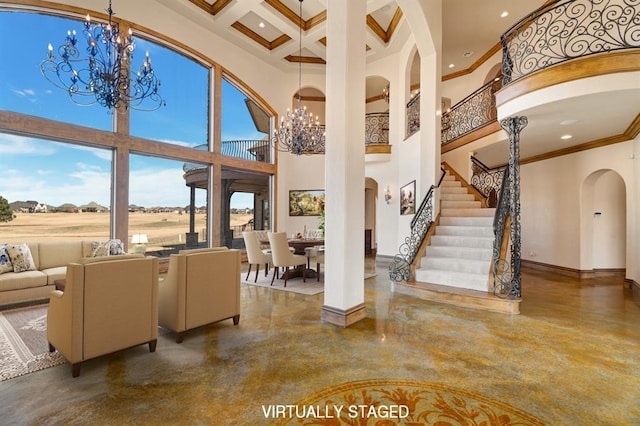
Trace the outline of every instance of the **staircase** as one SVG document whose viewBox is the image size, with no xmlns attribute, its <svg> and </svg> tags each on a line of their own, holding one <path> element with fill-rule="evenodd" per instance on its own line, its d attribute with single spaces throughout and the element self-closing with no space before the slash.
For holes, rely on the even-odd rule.
<svg viewBox="0 0 640 426">
<path fill-rule="evenodd" d="M 489 273 L 494 239 L 493 228 L 494 208 L 481 208 L 481 201 L 475 201 L 474 196 L 452 175 L 447 172 L 441 185 L 441 200 L 440 221 L 421 261 L 415 273 L 415 282 L 426 283 L 475 290 L 485 292 L 489 291 Z"/>
</svg>

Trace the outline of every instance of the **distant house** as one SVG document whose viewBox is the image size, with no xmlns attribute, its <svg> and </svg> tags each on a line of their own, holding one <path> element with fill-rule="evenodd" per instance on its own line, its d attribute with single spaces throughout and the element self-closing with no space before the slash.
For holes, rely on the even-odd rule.
<svg viewBox="0 0 640 426">
<path fill-rule="evenodd" d="M 42 203 L 38 203 L 34 208 L 34 212 L 37 213 L 46 213 L 50 210 L 49 209 L 47 205 Z"/>
<path fill-rule="evenodd" d="M 77 206 L 73 204 L 69 203 L 65 203 L 65 204 L 60 205 L 57 209 L 58 212 L 75 213 L 79 211 Z"/>
<path fill-rule="evenodd" d="M 35 212 L 35 208 L 40 204 L 36 201 L 16 201 L 9 204 L 11 210 L 15 212 L 24 213 L 31 213 Z"/>
<path fill-rule="evenodd" d="M 130 213 L 131 212 L 144 212 L 147 210 L 146 208 L 142 206 L 138 206 L 134 204 L 130 204 L 128 209 Z"/>
<path fill-rule="evenodd" d="M 93 201 L 85 205 L 80 206 L 79 209 L 83 212 L 101 213 L 109 210 L 105 207 L 100 205 Z"/>
</svg>

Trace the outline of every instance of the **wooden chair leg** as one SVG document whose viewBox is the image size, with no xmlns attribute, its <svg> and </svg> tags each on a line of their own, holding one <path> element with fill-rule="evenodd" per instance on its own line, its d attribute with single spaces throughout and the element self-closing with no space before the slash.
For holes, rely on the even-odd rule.
<svg viewBox="0 0 640 426">
<path fill-rule="evenodd" d="M 234 325 L 238 325 L 239 324 L 240 314 L 236 314 L 238 315 L 233 316 L 233 323 Z"/>
<path fill-rule="evenodd" d="M 265 263 L 265 277 L 269 276 L 268 275 L 269 268 L 269 264 L 267 263 Z"/>
<path fill-rule="evenodd" d="M 272 279 L 271 284 L 269 285 L 273 285 L 274 279 L 275 281 L 276 276 L 278 273 L 278 268 L 276 265 L 275 269 Z"/>
<path fill-rule="evenodd" d="M 319 283 L 320 279 L 320 263 L 317 263 L 317 280 Z"/>
<path fill-rule="evenodd" d="M 181 344 L 183 341 L 184 336 L 184 332 L 178 332 L 176 336 L 176 343 Z"/>
<path fill-rule="evenodd" d="M 54 352 L 55 350 L 55 348 L 50 342 L 48 343 L 49 347 L 49 352 Z"/>
<path fill-rule="evenodd" d="M 157 343 L 157 339 L 154 339 L 148 343 L 149 347 L 149 351 L 151 352 L 155 352 L 156 351 Z"/>
<path fill-rule="evenodd" d="M 79 376 L 80 375 L 80 371 L 81 363 L 76 363 L 72 364 L 72 377 L 75 378 Z"/>
<path fill-rule="evenodd" d="M 247 275 L 245 279 L 247 281 L 249 277 L 251 270 L 251 266 L 252 266 L 249 262 L 249 265 Z"/>
<path fill-rule="evenodd" d="M 306 282 L 306 274 L 307 270 L 304 266 L 305 265 L 302 265 L 303 267 L 303 282 Z"/>
<path fill-rule="evenodd" d="M 259 273 L 260 265 L 261 264 L 257 264 L 256 266 L 256 270 L 255 274 L 254 283 L 257 282 L 257 278 Z"/>
<path fill-rule="evenodd" d="M 284 287 L 286 287 L 287 280 L 289 268 L 288 266 L 284 268 L 286 269 L 285 270 L 283 274 L 284 276 Z"/>
</svg>

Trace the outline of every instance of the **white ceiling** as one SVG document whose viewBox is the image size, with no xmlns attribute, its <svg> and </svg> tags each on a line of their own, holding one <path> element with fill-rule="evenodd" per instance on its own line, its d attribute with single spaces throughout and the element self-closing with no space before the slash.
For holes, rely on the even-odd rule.
<svg viewBox="0 0 640 426">
<path fill-rule="evenodd" d="M 303 18 L 302 40 L 299 35 L 299 0 L 159 0 L 165 5 L 269 63 L 282 69 L 295 70 L 299 65 L 286 59 L 290 55 L 298 56 L 300 40 L 303 47 L 302 56 L 322 62 L 326 57 L 326 22 L 323 18 L 326 8 L 327 0 L 303 0 Z M 550 103 L 522 112 L 530 120 L 521 137 L 521 159 L 624 133 L 640 111 L 640 81 L 637 90 L 604 93 Z M 442 76 L 459 72 L 469 68 L 499 43 L 501 35 L 514 24 L 544 4 L 546 0 L 443 0 L 443 23 Z M 367 14 L 378 24 L 377 32 L 372 24 L 367 27 L 367 60 L 372 61 L 396 52 L 404 45 L 410 33 L 405 18 L 401 17 L 394 26 L 394 17 L 398 9 L 395 0 L 367 0 Z M 508 159 L 507 142 L 503 141 L 479 150 L 475 155 L 489 166 L 504 164 Z M 367 80 L 367 98 L 378 95 L 387 82 L 382 77 L 373 77 Z M 305 72 L 324 72 L 325 64 L 305 64 Z M 561 120 L 579 120 L 573 125 L 560 125 Z M 573 138 L 561 141 L 560 135 L 571 132 Z M 505 10 L 509 16 L 500 17 Z"/>
</svg>

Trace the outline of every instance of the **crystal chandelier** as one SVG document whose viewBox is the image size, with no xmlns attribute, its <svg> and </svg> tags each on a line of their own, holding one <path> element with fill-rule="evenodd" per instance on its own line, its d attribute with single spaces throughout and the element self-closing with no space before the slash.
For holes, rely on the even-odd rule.
<svg viewBox="0 0 640 426">
<path fill-rule="evenodd" d="M 308 154 L 324 153 L 325 149 L 325 135 L 324 128 L 319 123 L 319 118 L 307 113 L 306 108 L 302 106 L 301 84 L 302 50 L 302 4 L 303 0 L 299 0 L 300 4 L 299 17 L 299 64 L 298 81 L 299 85 L 298 96 L 298 105 L 293 111 L 287 110 L 286 116 L 282 117 L 279 128 L 275 129 L 273 141 L 276 150 L 290 152 L 295 155 Z"/>
<path fill-rule="evenodd" d="M 41 72 L 52 84 L 66 91 L 73 102 L 85 106 L 96 104 L 106 107 L 110 112 L 121 107 L 148 111 L 155 110 L 166 104 L 158 92 L 160 84 L 152 67 L 148 52 L 138 71 L 134 73 L 131 68 L 134 48 L 134 43 L 130 28 L 127 35 L 121 35 L 117 24 L 112 24 L 112 15 L 111 0 L 109 0 L 108 24 L 92 23 L 89 15 L 87 15 L 83 31 L 87 44 L 86 48 L 87 58 L 80 58 L 81 52 L 75 30 L 68 31 L 65 42 L 58 49 L 59 59 L 54 56 L 52 44 L 48 45 L 48 57 L 40 64 Z"/>
</svg>

